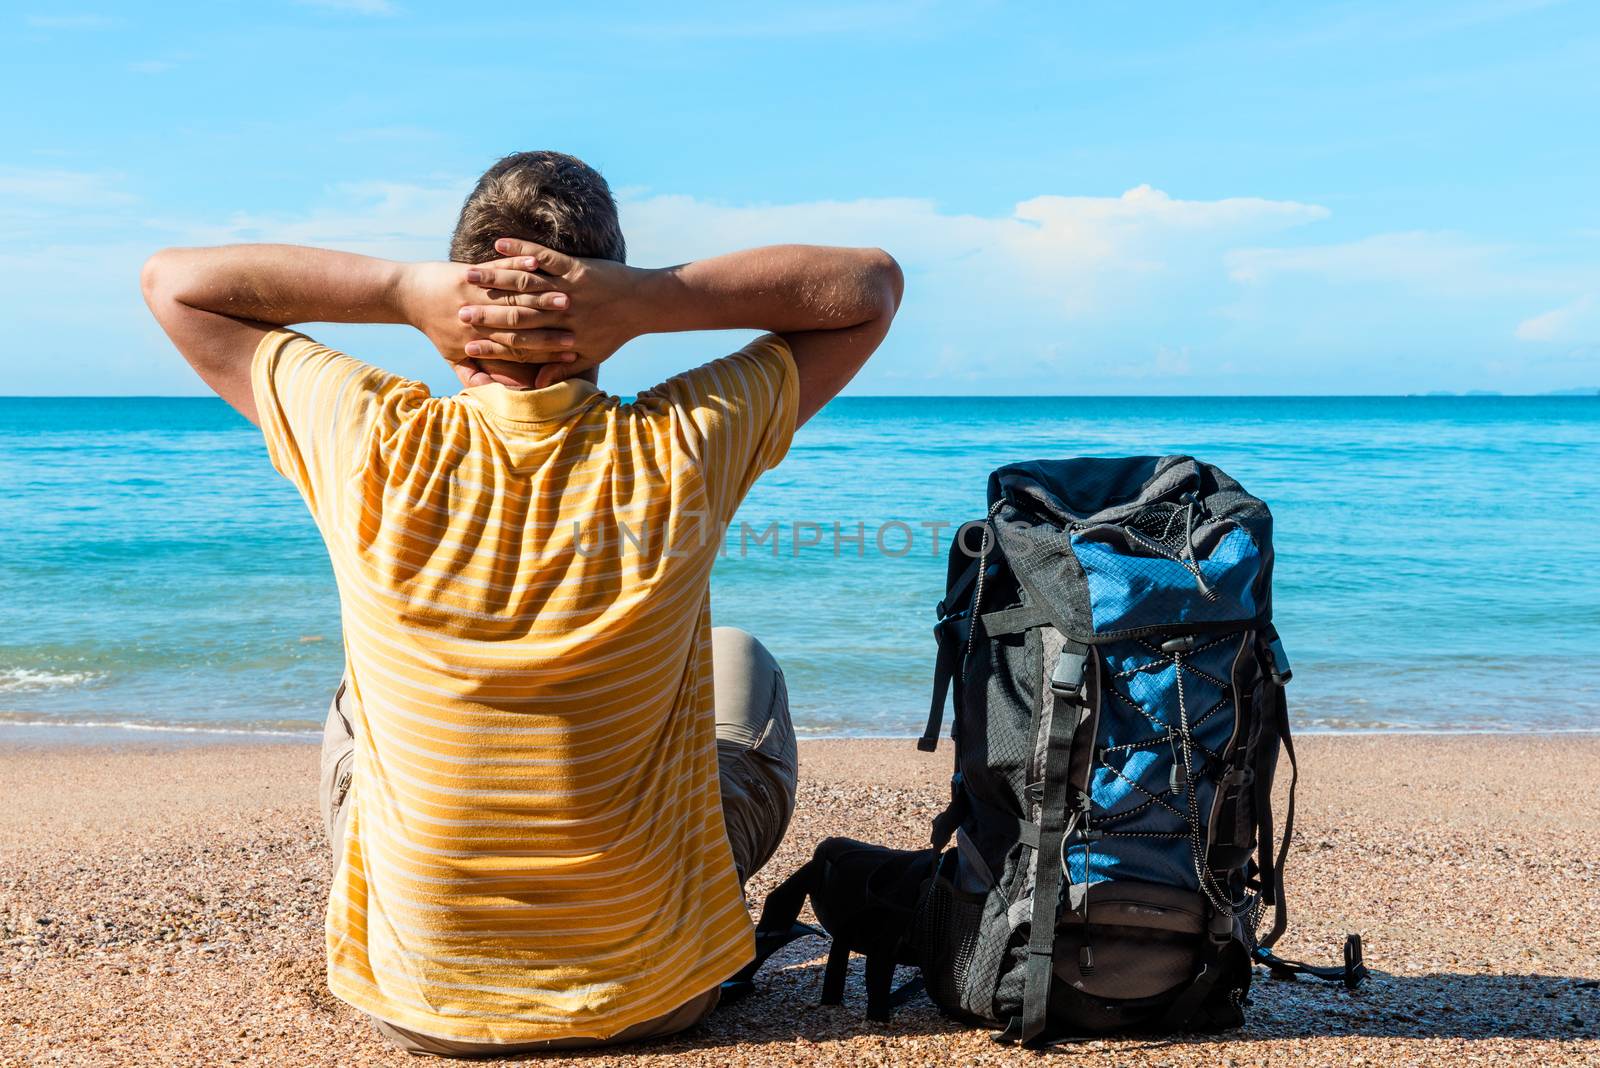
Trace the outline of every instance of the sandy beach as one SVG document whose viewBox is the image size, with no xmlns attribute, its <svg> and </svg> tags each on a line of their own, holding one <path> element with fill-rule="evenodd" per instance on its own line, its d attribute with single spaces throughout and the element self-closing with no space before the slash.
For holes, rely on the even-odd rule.
<svg viewBox="0 0 1600 1068">
<path fill-rule="evenodd" d="M 0 1064 L 417 1064 L 385 1046 L 357 1014 L 329 996 L 323 983 L 322 910 L 330 873 L 313 802 L 317 751 L 308 744 L 61 746 L 7 740 L 0 748 L 0 782 Z M 1291 863 L 1293 922 L 1284 955 L 1331 960 L 1345 931 L 1362 932 L 1374 978 L 1356 995 L 1325 984 L 1258 981 L 1248 1027 L 1234 1034 L 1163 1041 L 1097 1041 L 1059 1047 L 1054 1055 L 1091 1064 L 1600 1064 L 1600 826 L 1592 801 L 1600 738 L 1590 735 L 1523 736 L 1319 736 L 1304 739 L 1299 847 Z M 822 943 L 807 940 L 769 966 L 756 995 L 670 1043 L 569 1058 L 587 1065 L 1032 1063 L 1035 1056 L 995 1046 L 984 1033 L 950 1023 L 919 996 L 886 1027 L 864 1021 L 858 961 L 845 1007 L 818 1008 Z M 951 754 L 919 755 L 908 740 L 804 742 L 799 809 L 783 851 L 751 887 L 756 901 L 827 835 L 842 834 L 916 846 L 944 795 Z"/>
</svg>

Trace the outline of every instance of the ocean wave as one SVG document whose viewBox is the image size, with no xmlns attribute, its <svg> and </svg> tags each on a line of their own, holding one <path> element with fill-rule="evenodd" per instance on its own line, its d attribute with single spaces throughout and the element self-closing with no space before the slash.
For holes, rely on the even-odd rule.
<svg viewBox="0 0 1600 1068">
<path fill-rule="evenodd" d="M 1443 723 L 1434 726 L 1380 722 L 1366 723 L 1313 721 L 1294 725 L 1294 735 L 1359 736 L 1553 735 L 1600 735 L 1600 726 L 1574 726 L 1503 722 L 1481 725 Z M 864 726 L 808 726 L 795 724 L 795 733 L 802 740 L 880 740 L 909 741 L 916 735 L 910 727 L 899 729 Z"/>
<path fill-rule="evenodd" d="M 96 672 L 61 672 L 24 668 L 0 669 L 0 692 L 32 692 L 48 689 L 80 685 L 101 677 Z"/>
<path fill-rule="evenodd" d="M 108 719 L 40 718 L 34 713 L 0 712 L 0 729 L 11 727 L 234 737 L 314 740 L 320 737 L 322 727 L 309 721 L 290 720 L 237 723 L 188 723 Z M 1390 723 L 1353 724 L 1347 721 L 1313 721 L 1296 725 L 1296 732 L 1302 735 L 1385 736 L 1524 735 L 1600 735 L 1600 727 L 1541 726 L 1537 724 L 1447 725 L 1430 726 Z M 796 725 L 796 734 L 805 741 L 889 740 L 909 743 L 913 735 L 909 728 Z"/>
<path fill-rule="evenodd" d="M 311 739 L 321 736 L 321 726 L 309 721 L 278 721 L 255 723 L 189 723 L 152 721 L 131 719 L 43 718 L 31 713 L 0 712 L 0 728 L 8 727 L 83 730 L 109 730 L 197 735 L 214 735 Z"/>
</svg>

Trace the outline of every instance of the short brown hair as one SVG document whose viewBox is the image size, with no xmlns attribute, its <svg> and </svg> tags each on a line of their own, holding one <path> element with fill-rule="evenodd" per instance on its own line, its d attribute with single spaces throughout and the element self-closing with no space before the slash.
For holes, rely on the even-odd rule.
<svg viewBox="0 0 1600 1068">
<path fill-rule="evenodd" d="M 520 152 L 502 158 L 486 171 L 464 202 L 450 245 L 451 261 L 476 264 L 498 258 L 494 245 L 497 238 L 512 237 L 533 241 L 572 256 L 625 262 L 626 248 L 610 187 L 598 172 L 573 156 L 549 151 Z"/>
</svg>

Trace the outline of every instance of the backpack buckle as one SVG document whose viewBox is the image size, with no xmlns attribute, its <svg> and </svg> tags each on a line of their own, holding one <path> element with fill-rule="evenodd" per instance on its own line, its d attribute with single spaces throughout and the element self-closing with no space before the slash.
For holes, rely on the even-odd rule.
<svg viewBox="0 0 1600 1068">
<path fill-rule="evenodd" d="M 1255 779 L 1255 773 L 1253 768 L 1247 765 L 1243 765 L 1233 768 L 1220 778 L 1220 785 L 1227 787 L 1245 787 L 1253 784 Z"/>
<path fill-rule="evenodd" d="M 1277 685 L 1281 687 L 1288 683 L 1294 676 L 1281 639 L 1274 630 L 1267 647 L 1267 658 L 1270 678 Z"/>
<path fill-rule="evenodd" d="M 1191 652 L 1198 648 L 1202 641 L 1201 635 L 1195 634 L 1190 634 L 1168 639 L 1162 642 L 1160 648 L 1163 653 L 1170 655 L 1178 653 L 1186 653 Z"/>
<path fill-rule="evenodd" d="M 1294 670 L 1290 666 L 1290 655 L 1283 651 L 1283 640 L 1274 635 L 1271 642 L 1267 648 L 1267 661 L 1270 665 L 1269 674 L 1274 682 L 1281 686 L 1294 678 Z"/>
<path fill-rule="evenodd" d="M 1087 696 L 1085 680 L 1087 657 L 1086 653 L 1063 650 L 1052 673 L 1050 680 L 1050 688 L 1055 695 L 1072 703 L 1082 705 L 1087 703 Z"/>
</svg>

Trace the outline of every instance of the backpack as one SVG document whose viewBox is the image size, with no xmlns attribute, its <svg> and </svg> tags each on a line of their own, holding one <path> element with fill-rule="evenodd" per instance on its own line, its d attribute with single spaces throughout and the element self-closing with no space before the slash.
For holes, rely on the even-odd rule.
<svg viewBox="0 0 1600 1068">
<path fill-rule="evenodd" d="M 986 519 L 962 527 L 950 549 L 945 598 L 938 604 L 933 699 L 920 750 L 936 749 L 948 694 L 954 697 L 955 766 L 949 807 L 933 821 L 931 848 L 919 857 L 835 838 L 769 898 L 758 926 L 758 961 L 734 980 L 738 991 L 777 945 L 814 930 L 795 923 L 806 895 L 835 940 L 830 977 L 851 949 L 868 954 L 869 1008 L 877 1019 L 910 991 L 888 991 L 894 963 L 915 963 L 931 999 L 948 1015 L 1001 1029 L 1000 1040 L 1034 1045 L 1069 1037 L 1131 1031 L 1217 1030 L 1241 1025 L 1254 963 L 1280 977 L 1308 974 L 1357 986 L 1366 974 L 1358 935 L 1346 939 L 1344 968 L 1315 968 L 1278 958 L 1270 950 L 1287 926 L 1282 873 L 1293 831 L 1294 757 L 1284 692 L 1291 670 L 1271 620 L 1272 518 L 1266 505 L 1217 468 L 1186 456 L 1033 461 L 1001 467 L 990 476 Z M 1272 790 L 1281 751 L 1291 770 L 1282 841 L 1275 846 Z M 837 1000 L 842 982 L 825 983 L 826 1000 Z"/>
</svg>

